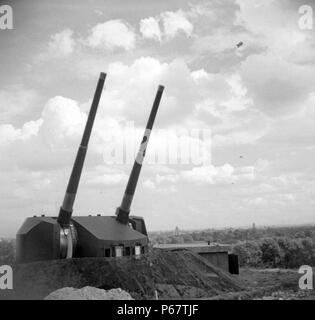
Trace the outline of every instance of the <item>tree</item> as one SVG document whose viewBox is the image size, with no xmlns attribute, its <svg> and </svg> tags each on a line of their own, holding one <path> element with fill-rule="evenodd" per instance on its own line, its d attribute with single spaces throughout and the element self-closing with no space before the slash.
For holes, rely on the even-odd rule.
<svg viewBox="0 0 315 320">
<path fill-rule="evenodd" d="M 267 238 L 263 239 L 260 245 L 260 247 L 262 254 L 262 263 L 267 267 L 277 267 L 279 264 L 281 255 L 280 254 L 280 248 L 277 242 L 272 238 Z"/>
<path fill-rule="evenodd" d="M 245 242 L 239 243 L 234 246 L 232 251 L 239 256 L 239 261 L 241 266 L 247 266 L 256 267 L 260 266 L 262 261 L 261 262 L 262 253 L 259 244 L 254 241 L 247 241 Z"/>
<path fill-rule="evenodd" d="M 243 243 L 239 243 L 235 245 L 234 244 L 232 251 L 234 254 L 238 255 L 239 263 L 241 267 L 244 266 L 248 266 L 248 258 L 249 254 L 248 250 L 244 244 Z"/>
<path fill-rule="evenodd" d="M 302 239 L 301 241 L 303 248 L 303 259 L 306 260 L 302 263 L 304 264 L 313 265 L 315 264 L 315 243 L 312 238 L 308 237 L 309 238 Z"/>
<path fill-rule="evenodd" d="M 313 242 L 311 238 L 299 239 L 290 239 L 286 237 L 278 238 L 277 240 L 281 250 L 281 266 L 288 268 L 297 268 L 303 265 L 308 264 L 312 264 L 314 255 L 314 247 Z"/>
<path fill-rule="evenodd" d="M 5 265 L 5 264 L 13 266 L 12 265 L 14 264 L 15 260 L 15 244 L 14 240 L 0 240 L 0 265 Z"/>
</svg>

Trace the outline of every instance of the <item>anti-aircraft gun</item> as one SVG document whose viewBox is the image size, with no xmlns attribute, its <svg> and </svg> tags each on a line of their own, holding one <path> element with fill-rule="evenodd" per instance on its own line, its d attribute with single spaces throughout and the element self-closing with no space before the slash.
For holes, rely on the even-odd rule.
<svg viewBox="0 0 315 320">
<path fill-rule="evenodd" d="M 35 216 L 27 219 L 18 231 L 16 238 L 16 244 L 17 248 L 16 257 L 17 262 L 27 262 L 39 260 L 48 260 L 62 258 L 72 258 L 77 244 L 77 232 L 71 220 L 74 202 L 76 195 L 87 150 L 88 145 L 98 106 L 106 77 L 106 73 L 100 73 L 99 78 L 94 96 L 87 120 L 83 135 L 76 157 L 62 205 L 60 209 L 58 218 L 54 217 L 46 217 L 43 215 L 39 217 Z"/>
<path fill-rule="evenodd" d="M 73 206 L 83 166 L 88 143 L 106 75 L 101 73 L 83 136 L 72 171 L 63 203 L 60 209 L 58 217 L 37 217 L 27 218 L 17 234 L 17 263 L 23 263 L 41 260 L 49 260 L 66 258 L 95 257 L 114 257 L 144 254 L 148 249 L 148 240 L 146 228 L 143 218 L 136 216 L 129 216 L 130 208 L 135 191 L 147 145 L 164 88 L 163 86 L 159 86 L 153 105 L 142 142 L 129 178 L 125 193 L 120 207 L 116 211 L 116 216 L 103 216 L 99 215 L 93 216 L 72 216 Z"/>
<path fill-rule="evenodd" d="M 131 172 L 125 192 L 120 207 L 118 207 L 116 211 L 117 219 L 120 223 L 126 224 L 130 221 L 129 217 L 130 209 L 132 201 L 136 188 L 146 151 L 147 146 L 153 126 L 157 112 L 163 92 L 164 88 L 163 86 L 159 86 L 147 124 L 141 144 L 136 158 Z"/>
</svg>

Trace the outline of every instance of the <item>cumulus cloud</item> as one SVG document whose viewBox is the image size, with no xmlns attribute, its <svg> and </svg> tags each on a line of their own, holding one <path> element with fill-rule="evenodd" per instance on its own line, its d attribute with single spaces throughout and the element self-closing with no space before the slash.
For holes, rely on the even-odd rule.
<svg viewBox="0 0 315 320">
<path fill-rule="evenodd" d="M 140 21 L 140 32 L 141 32 L 143 37 L 145 38 L 159 40 L 157 41 L 161 41 L 161 32 L 158 19 L 157 19 L 153 17 L 148 17 L 150 18 L 145 18 Z"/>
<path fill-rule="evenodd" d="M 165 84 L 166 89 L 162 99 L 156 125 L 161 128 L 171 125 L 168 129 L 169 136 L 156 135 L 154 130 L 150 147 L 150 154 L 155 156 L 170 152 L 171 144 L 165 143 L 165 138 L 173 141 L 175 139 L 179 145 L 189 146 L 189 152 L 199 157 L 196 164 L 207 163 L 211 158 L 211 137 L 201 137 L 188 130 L 198 129 L 198 125 L 190 124 L 178 125 L 179 118 L 188 121 L 191 115 L 195 115 L 195 106 L 198 102 L 211 97 L 217 102 L 222 102 L 227 98 L 230 87 L 223 77 L 209 74 L 203 70 L 191 71 L 184 61 L 176 60 L 169 63 L 162 63 L 158 60 L 150 57 L 141 57 L 129 65 L 118 62 L 109 65 L 109 72 L 111 76 L 108 80 L 106 90 L 102 96 L 98 114 L 94 128 L 94 142 L 89 151 L 103 156 L 106 148 L 111 146 L 108 140 L 114 135 L 121 137 L 127 123 L 132 120 L 137 133 L 132 140 L 136 150 L 138 146 L 138 142 L 143 132 L 143 127 L 147 119 L 159 83 Z M 8 125 L 1 128 L 2 132 L 2 143 L 9 144 L 11 142 L 25 140 L 32 137 L 24 148 L 30 148 L 29 156 L 31 160 L 23 162 L 28 165 L 33 162 L 32 166 L 39 165 L 41 155 L 44 163 L 51 166 L 55 160 L 57 165 L 63 164 L 70 159 L 71 153 L 64 154 L 64 148 L 74 148 L 81 135 L 86 119 L 86 114 L 82 109 L 87 111 L 91 101 L 87 101 L 81 105 L 75 100 L 59 96 L 55 96 L 47 101 L 43 108 L 40 118 L 19 126 Z M 214 87 L 218 95 L 217 99 L 210 87 Z M 177 164 L 181 163 L 178 155 L 175 160 Z M 41 154 L 34 160 L 33 154 Z M 196 159 L 189 158 L 185 161 L 195 161 Z M 12 145 L 11 149 L 18 147 Z M 131 137 L 130 132 L 127 137 Z"/>
<path fill-rule="evenodd" d="M 15 166 L 29 170 L 41 170 L 49 168 L 59 168 L 70 162 L 71 157 L 73 157 L 72 153 L 79 141 L 80 136 L 82 132 L 86 117 L 85 113 L 81 113 L 80 109 L 75 107 L 72 100 L 60 97 L 50 99 L 43 109 L 42 115 L 38 120 L 25 123 L 21 128 L 16 128 L 10 125 L 4 126 L 5 134 L 0 135 L 6 139 L 2 139 L 6 156 L 2 158 L 3 162 L 7 162 L 8 165 Z"/>
<path fill-rule="evenodd" d="M 38 119 L 40 120 L 27 122 L 21 127 L 23 128 L 15 128 L 13 125 L 9 124 L 0 125 L 0 145 L 5 145 L 18 140 L 26 140 L 33 136 L 36 136 L 42 124 L 42 119 Z"/>
<path fill-rule="evenodd" d="M 136 37 L 135 33 L 130 26 L 126 23 L 120 20 L 110 20 L 103 23 L 100 23 L 93 27 L 89 36 L 86 40 L 85 43 L 93 48 L 99 48 L 97 49 L 107 50 L 111 51 L 117 49 L 131 50 L 135 47 Z"/>
<path fill-rule="evenodd" d="M 74 49 L 75 43 L 74 39 L 73 38 L 73 31 L 69 29 L 66 29 L 62 31 L 51 36 L 51 40 L 49 43 L 49 49 L 57 54 L 66 55 L 68 55 L 72 53 Z"/>
<path fill-rule="evenodd" d="M 169 40 L 174 38 L 180 34 L 184 34 L 186 37 L 190 37 L 192 35 L 194 27 L 192 23 L 189 21 L 188 16 L 183 10 L 179 9 L 178 11 L 169 11 L 163 12 L 159 15 L 155 17 L 144 18 L 140 22 L 140 31 L 143 37 L 156 40 L 161 42 L 163 40 Z"/>
<path fill-rule="evenodd" d="M 165 35 L 167 39 L 175 37 L 178 33 L 182 32 L 187 36 L 191 36 L 193 31 L 193 26 L 192 24 L 187 18 L 182 10 L 179 10 L 175 12 L 168 11 L 161 14 L 161 16 Z"/>
<path fill-rule="evenodd" d="M 113 62 L 108 65 L 108 74 L 110 74 L 106 83 L 106 94 L 103 95 L 101 100 L 102 110 L 108 115 L 122 119 L 135 121 L 136 125 L 143 124 L 146 120 L 146 116 L 153 101 L 158 85 L 162 83 L 165 87 L 159 110 L 159 117 L 157 121 L 162 125 L 178 123 L 179 119 L 187 118 L 188 115 L 192 115 L 195 111 L 197 104 L 203 102 L 207 98 L 214 103 L 222 103 L 229 100 L 229 94 L 231 87 L 224 76 L 220 75 L 210 74 L 205 71 L 200 71 L 198 76 L 195 70 L 191 70 L 185 61 L 181 59 L 176 59 L 169 62 L 164 62 L 152 57 L 141 57 L 136 59 L 129 65 L 121 62 Z"/>
<path fill-rule="evenodd" d="M 70 29 L 65 29 L 62 31 L 52 35 L 49 42 L 47 56 L 52 57 L 65 57 L 70 55 L 73 53 L 76 43 L 73 37 L 74 32 Z"/>
<path fill-rule="evenodd" d="M 56 96 L 48 101 L 44 107 L 42 114 L 42 119 L 43 123 L 40 130 L 40 133 L 46 141 L 50 143 L 50 144 L 54 142 L 59 143 L 68 138 L 69 137 L 75 136 L 82 132 L 82 130 L 86 121 L 86 114 L 81 111 L 79 107 L 77 102 L 71 99 L 60 96 Z"/>
<path fill-rule="evenodd" d="M 193 182 L 199 184 L 211 184 L 209 185 L 218 184 L 229 184 L 239 182 L 252 181 L 256 179 L 256 166 L 241 166 L 235 167 L 228 163 L 221 166 L 210 165 L 206 165 L 195 167 L 190 170 L 182 170 L 180 173 L 180 178 L 187 182 Z"/>
<path fill-rule="evenodd" d="M 60 168 L 70 162 L 71 157 L 74 157 L 72 153 L 78 145 L 80 137 L 82 133 L 86 119 L 86 114 L 81 111 L 76 101 L 66 98 L 60 96 L 56 96 L 48 101 L 44 107 L 40 118 L 36 120 L 27 122 L 19 128 L 11 125 L 0 125 L 0 141 L 3 146 L 3 151 L 7 155 L 0 160 L 4 166 L 14 166 L 28 170 L 42 170 L 45 168 Z"/>
</svg>

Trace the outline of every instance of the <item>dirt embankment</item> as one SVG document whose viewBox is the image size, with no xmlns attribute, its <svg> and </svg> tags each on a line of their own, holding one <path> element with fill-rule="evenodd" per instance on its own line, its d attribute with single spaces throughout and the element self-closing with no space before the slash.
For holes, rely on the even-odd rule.
<svg viewBox="0 0 315 320">
<path fill-rule="evenodd" d="M 264 269 L 242 268 L 239 277 L 241 282 L 249 288 L 242 298 L 252 299 L 275 300 L 304 300 L 308 299 L 315 300 L 314 290 L 301 290 L 299 287 L 299 280 L 301 276 L 297 270 L 291 269 Z M 313 267 L 313 284 L 315 280 L 315 270 Z"/>
<path fill-rule="evenodd" d="M 44 300 L 134 300 L 129 293 L 119 288 L 117 289 L 105 290 L 87 286 L 79 289 L 73 288 L 68 287 L 59 289 L 49 294 Z"/>
<path fill-rule="evenodd" d="M 226 294 L 221 294 L 216 296 L 212 296 L 204 299 L 211 300 L 314 300 L 315 298 L 314 290 L 301 290 L 298 283 L 301 276 L 298 272 L 298 270 L 288 269 L 263 269 L 241 268 L 240 271 L 239 279 L 246 288 L 246 291 L 230 292 Z"/>
<path fill-rule="evenodd" d="M 5 298 L 28 299 L 42 299 L 55 290 L 66 287 L 81 288 L 88 286 L 108 290 L 115 288 L 120 288 L 128 292 L 134 299 L 154 299 L 157 293 L 159 299 L 181 299 L 200 298 L 219 295 L 232 292 L 245 290 L 235 276 L 230 275 L 215 267 L 200 256 L 189 251 L 170 251 L 152 250 L 154 251 L 137 259 L 133 257 L 116 258 L 87 258 L 66 260 L 46 261 L 16 266 L 14 270 L 14 290 L 7 293 Z"/>
</svg>

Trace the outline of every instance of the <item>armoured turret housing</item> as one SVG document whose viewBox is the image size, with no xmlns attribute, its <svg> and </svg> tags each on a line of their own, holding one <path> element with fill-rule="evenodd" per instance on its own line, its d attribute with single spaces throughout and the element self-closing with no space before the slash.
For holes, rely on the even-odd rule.
<svg viewBox="0 0 315 320">
<path fill-rule="evenodd" d="M 72 171 L 65 196 L 58 217 L 47 217 L 43 216 L 27 218 L 17 233 L 16 241 L 17 249 L 17 263 L 24 263 L 42 260 L 49 260 L 65 258 L 96 257 L 117 257 L 125 255 L 138 255 L 148 252 L 148 240 L 146 228 L 143 218 L 136 216 L 129 216 L 131 202 L 135 191 L 142 164 L 139 159 L 144 157 L 149 136 L 147 133 L 152 127 L 164 87 L 159 87 L 150 115 L 142 143 L 128 182 L 122 204 L 117 210 L 117 216 L 87 215 L 89 216 L 72 216 L 74 202 L 83 166 L 89 139 L 105 79 L 105 74 L 101 73 L 83 136 Z"/>
<path fill-rule="evenodd" d="M 117 221 L 115 216 L 99 216 L 75 216 L 71 218 L 72 232 L 75 232 L 77 241 L 75 250 L 72 257 L 76 258 L 85 257 L 110 257 L 124 255 L 131 255 L 136 254 L 137 249 L 139 254 L 147 252 L 148 240 L 144 220 L 139 217 L 130 217 L 136 224 L 136 230 L 128 225 L 121 224 Z M 16 243 L 17 249 L 17 263 L 24 263 L 43 260 L 59 259 L 66 253 L 62 251 L 65 246 L 64 238 L 60 236 L 62 233 L 62 228 L 58 222 L 56 217 L 40 217 L 28 217 L 17 233 Z"/>
</svg>

